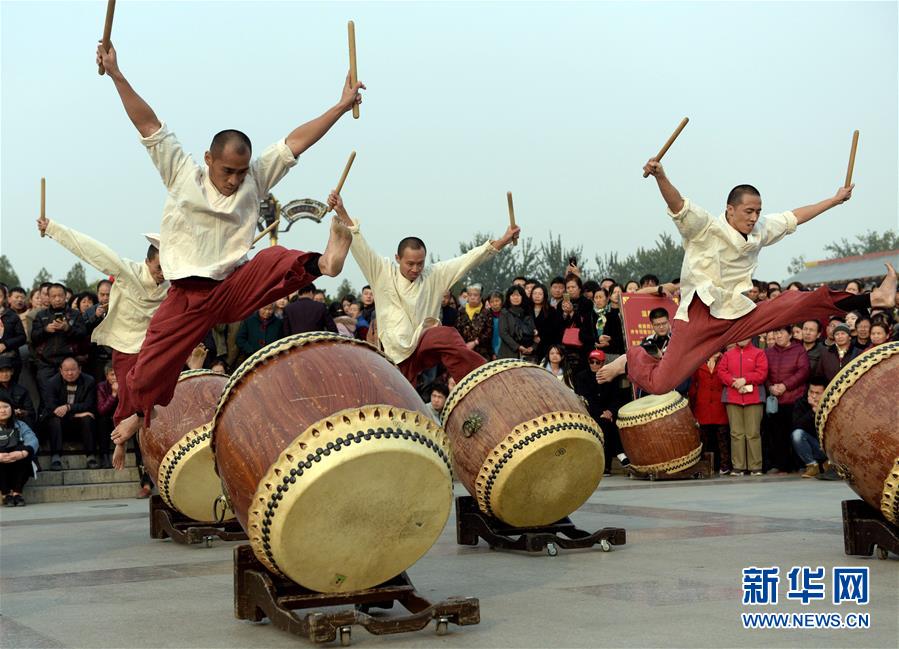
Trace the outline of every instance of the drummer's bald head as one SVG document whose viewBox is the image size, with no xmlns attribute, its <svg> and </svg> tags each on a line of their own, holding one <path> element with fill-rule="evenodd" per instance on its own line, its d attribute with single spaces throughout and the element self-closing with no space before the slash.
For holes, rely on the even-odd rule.
<svg viewBox="0 0 899 649">
<path fill-rule="evenodd" d="M 730 192 L 727 199 L 727 205 L 738 206 L 743 202 L 743 197 L 747 195 L 756 197 L 760 197 L 760 192 L 754 186 L 746 184 L 742 184 L 733 188 Z"/>
<path fill-rule="evenodd" d="M 409 249 L 412 250 L 421 250 L 426 251 L 426 247 L 423 241 L 416 237 L 407 237 L 402 239 L 398 245 L 397 252 L 397 256 L 401 258 L 405 250 Z"/>
<path fill-rule="evenodd" d="M 226 147 L 231 147 L 234 152 L 238 155 L 247 155 L 252 153 L 252 147 L 251 142 L 248 136 L 240 131 L 232 129 L 228 129 L 219 132 L 214 136 L 209 149 L 210 153 L 215 157 L 220 157 L 224 151 Z"/>
</svg>

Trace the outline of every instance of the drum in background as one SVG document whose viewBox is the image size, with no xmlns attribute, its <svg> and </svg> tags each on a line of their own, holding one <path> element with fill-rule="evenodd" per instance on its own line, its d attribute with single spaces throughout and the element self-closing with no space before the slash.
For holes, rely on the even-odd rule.
<svg viewBox="0 0 899 649">
<path fill-rule="evenodd" d="M 697 464 L 701 456 L 702 446 L 697 423 L 688 406 L 688 401 L 676 391 L 661 395 L 650 395 L 628 403 L 619 409 L 617 421 L 623 447 L 633 469 L 644 474 L 676 473 Z"/>
<path fill-rule="evenodd" d="M 269 569 L 317 592 L 344 592 L 372 587 L 396 576 L 424 555 L 438 538 L 448 518 L 452 502 L 451 460 L 445 433 L 425 414 L 423 401 L 393 363 L 367 343 L 324 332 L 294 335 L 265 347 L 245 361 L 232 376 L 223 393 L 215 419 L 213 439 L 217 469 L 237 517 L 247 533 L 256 557 Z"/>
<path fill-rule="evenodd" d="M 560 520 L 581 506 L 594 491 L 601 480 L 605 464 L 601 429 L 588 413 L 582 400 L 548 371 L 530 363 L 513 359 L 504 359 L 487 363 L 466 376 L 449 395 L 443 411 L 443 421 L 452 446 L 455 472 L 463 484 L 476 499 L 481 511 L 516 527 L 547 525 Z"/>
<path fill-rule="evenodd" d="M 899 395 L 899 342 L 890 342 L 868 349 L 846 365 L 827 386 L 816 414 L 816 425 L 821 445 L 836 470 L 854 491 L 892 523 L 899 526 Z"/>
<path fill-rule="evenodd" d="M 206 370 L 184 371 L 180 376 L 171 402 L 166 407 L 158 407 L 148 434 L 140 434 L 139 442 L 145 465 L 158 488 L 160 495 L 169 506 L 196 521 L 212 522 L 217 520 L 221 512 L 215 513 L 215 504 L 222 494 L 221 482 L 215 472 L 213 455 L 210 447 L 211 425 L 222 391 L 228 380 L 226 375 Z"/>
</svg>

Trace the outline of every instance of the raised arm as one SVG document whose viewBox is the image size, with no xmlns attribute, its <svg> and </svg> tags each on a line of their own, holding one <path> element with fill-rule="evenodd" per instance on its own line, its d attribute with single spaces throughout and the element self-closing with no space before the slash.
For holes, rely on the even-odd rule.
<svg viewBox="0 0 899 649">
<path fill-rule="evenodd" d="M 333 190 L 328 196 L 328 203 L 335 213 L 335 219 L 344 226 L 350 229 L 353 235 L 350 250 L 368 283 L 373 284 L 390 263 L 388 259 L 380 256 L 373 250 L 361 234 L 359 227 L 349 215 L 340 196 Z"/>
<path fill-rule="evenodd" d="M 855 185 L 853 184 L 848 187 L 840 187 L 834 196 L 814 204 L 802 207 L 792 210 L 799 225 L 809 221 L 831 208 L 842 204 L 850 199 Z"/>
<path fill-rule="evenodd" d="M 161 123 L 152 109 L 136 92 L 122 74 L 117 63 L 116 49 L 111 44 L 108 53 L 100 44 L 97 49 L 97 63 L 103 65 L 108 76 L 114 83 L 126 112 L 128 116 L 142 137 L 148 137 L 160 129 Z"/>
<path fill-rule="evenodd" d="M 643 171 L 655 177 L 658 186 L 662 196 L 671 212 L 678 213 L 683 209 L 684 204 L 684 200 L 680 193 L 671 183 L 667 177 L 661 163 L 651 158 L 644 166 Z"/>
<path fill-rule="evenodd" d="M 352 86 L 348 73 L 339 102 L 320 116 L 296 128 L 286 137 L 285 141 L 295 158 L 316 143 L 339 119 L 342 115 L 352 109 L 353 105 L 361 103 L 362 98 L 358 91 L 366 88 L 360 81 Z"/>
</svg>

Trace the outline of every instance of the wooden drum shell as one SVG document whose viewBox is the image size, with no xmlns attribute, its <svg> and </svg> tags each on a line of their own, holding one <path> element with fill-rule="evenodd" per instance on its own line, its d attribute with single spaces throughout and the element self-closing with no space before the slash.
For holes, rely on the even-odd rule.
<svg viewBox="0 0 899 649">
<path fill-rule="evenodd" d="M 578 396 L 544 368 L 522 361 L 507 359 L 489 363 L 472 372 L 459 383 L 448 398 L 444 413 L 444 426 L 452 444 L 455 475 L 476 499 L 483 512 L 519 527 L 549 524 L 563 518 L 579 507 L 595 490 L 602 476 L 604 461 L 601 431 Z"/>
<path fill-rule="evenodd" d="M 883 344 L 867 350 L 844 367 L 827 386 L 816 415 L 816 424 L 822 448 L 837 471 L 854 491 L 892 523 L 899 526 L 899 390 L 899 341 Z"/>
<path fill-rule="evenodd" d="M 647 474 L 672 473 L 686 469 L 698 462 L 701 455 L 701 441 L 697 424 L 685 399 L 675 391 L 664 395 L 645 397 L 627 404 L 619 410 L 618 425 L 623 448 L 634 470 Z M 666 404 L 660 407 L 654 405 L 663 399 Z"/>
</svg>

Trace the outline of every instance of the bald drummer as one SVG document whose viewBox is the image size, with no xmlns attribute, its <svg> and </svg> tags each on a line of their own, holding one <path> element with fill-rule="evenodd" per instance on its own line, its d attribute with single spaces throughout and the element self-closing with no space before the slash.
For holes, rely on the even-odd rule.
<svg viewBox="0 0 899 649">
<path fill-rule="evenodd" d="M 725 214 L 716 218 L 680 194 L 667 177 L 661 164 L 652 158 L 644 167 L 644 172 L 654 176 L 671 218 L 682 235 L 685 253 L 681 274 L 681 301 L 673 323 L 670 343 L 662 359 L 653 357 L 640 347 L 635 347 L 598 372 L 598 381 L 607 382 L 626 372 L 631 380 L 651 394 L 663 394 L 672 390 L 689 376 L 713 354 L 726 346 L 787 324 L 810 319 L 823 320 L 832 314 L 873 307 L 890 309 L 895 306 L 897 278 L 895 269 L 887 263 L 888 272 L 882 284 L 870 294 L 854 295 L 822 287 L 812 292 L 788 291 L 773 299 L 757 305 L 743 294 L 752 288 L 751 280 L 762 248 L 777 242 L 820 214 L 849 200 L 854 186 L 841 187 L 833 197 L 783 213 L 761 216 L 762 201 L 759 191 L 751 185 L 738 185 L 728 195 Z"/>
</svg>

